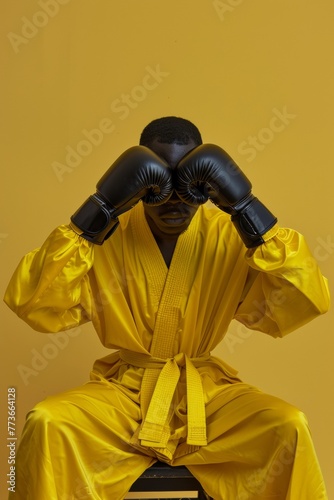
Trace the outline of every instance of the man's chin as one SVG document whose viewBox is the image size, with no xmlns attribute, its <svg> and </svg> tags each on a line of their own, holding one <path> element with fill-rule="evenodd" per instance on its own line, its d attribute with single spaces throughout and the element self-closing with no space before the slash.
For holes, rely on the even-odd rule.
<svg viewBox="0 0 334 500">
<path fill-rule="evenodd" d="M 183 211 L 170 210 L 163 213 L 159 214 L 157 209 L 153 210 L 146 206 L 145 214 L 146 218 L 151 230 L 155 237 L 164 238 L 164 237 L 169 238 L 170 237 L 174 238 L 178 236 L 187 230 L 192 220 L 195 213 Z"/>
<path fill-rule="evenodd" d="M 174 235 L 176 236 L 181 234 L 187 230 L 190 224 L 191 220 L 192 219 L 186 218 L 169 218 L 165 218 L 160 220 L 159 223 L 159 228 L 161 232 L 167 236 L 169 235 L 170 236 Z"/>
</svg>

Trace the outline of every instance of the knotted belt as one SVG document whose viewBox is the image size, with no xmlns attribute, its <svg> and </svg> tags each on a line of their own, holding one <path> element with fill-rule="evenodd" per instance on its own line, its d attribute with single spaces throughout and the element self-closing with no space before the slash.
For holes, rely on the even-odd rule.
<svg viewBox="0 0 334 500">
<path fill-rule="evenodd" d="M 162 448 L 166 447 L 170 436 L 170 429 L 168 423 L 168 418 L 171 407 L 174 394 L 181 374 L 180 367 L 185 367 L 186 371 L 187 403 L 187 422 L 188 426 L 187 437 L 187 444 L 200 446 L 207 445 L 206 430 L 205 405 L 201 378 L 196 366 L 210 359 L 210 354 L 206 353 L 200 357 L 190 358 L 185 354 L 181 353 L 171 358 L 164 359 L 126 350 L 120 350 L 120 358 L 127 363 L 140 368 L 156 368 L 161 370 L 157 380 L 149 406 L 138 436 L 143 446 Z"/>
</svg>

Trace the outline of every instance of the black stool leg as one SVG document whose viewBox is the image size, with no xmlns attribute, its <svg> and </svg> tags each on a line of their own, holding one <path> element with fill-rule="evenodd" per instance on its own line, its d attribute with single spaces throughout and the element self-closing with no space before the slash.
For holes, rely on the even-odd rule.
<svg viewBox="0 0 334 500">
<path fill-rule="evenodd" d="M 210 500 L 210 498 L 204 491 L 200 483 L 185 466 L 172 467 L 165 463 L 161 462 L 157 462 L 145 471 L 133 484 L 130 489 L 131 498 L 134 498 L 134 493 L 149 491 L 151 492 L 158 491 L 170 492 L 175 491 L 185 491 L 190 490 L 197 491 L 199 500 Z"/>
</svg>

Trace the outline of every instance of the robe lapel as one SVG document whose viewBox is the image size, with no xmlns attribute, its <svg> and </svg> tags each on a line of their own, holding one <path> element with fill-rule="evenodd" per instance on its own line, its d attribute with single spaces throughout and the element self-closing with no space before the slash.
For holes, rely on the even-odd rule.
<svg viewBox="0 0 334 500">
<path fill-rule="evenodd" d="M 144 264 L 145 274 L 150 277 L 149 281 L 152 288 L 147 293 L 153 293 L 158 304 L 158 309 L 156 318 L 152 344 L 150 351 L 153 357 L 168 358 L 178 353 L 173 352 L 174 339 L 177 332 L 179 321 L 179 316 L 178 312 L 181 300 L 188 280 L 193 278 L 188 271 L 196 242 L 196 237 L 198 230 L 198 218 L 196 214 L 187 230 L 179 236 L 170 266 L 168 270 L 158 246 L 145 219 L 142 205 L 138 205 L 136 209 L 133 228 L 137 233 L 137 240 L 141 242 L 138 250 L 140 254 L 140 258 Z"/>
<path fill-rule="evenodd" d="M 145 271 L 150 278 L 152 289 L 147 293 L 154 293 L 159 305 L 157 313 L 150 352 L 152 356 L 164 359 L 171 358 L 177 354 L 174 350 L 174 340 L 178 330 L 179 320 L 179 306 L 188 280 L 193 278 L 188 271 L 191 261 L 198 231 L 198 218 L 196 213 L 187 230 L 179 236 L 170 266 L 168 270 L 158 246 L 147 223 L 143 224 L 144 210 L 140 204 L 136 208 L 134 223 L 140 239 L 140 257 L 144 263 Z M 142 383 L 141 392 L 141 405 L 144 419 L 146 414 L 155 386 L 161 370 L 154 368 L 147 368 L 145 372 Z"/>
</svg>

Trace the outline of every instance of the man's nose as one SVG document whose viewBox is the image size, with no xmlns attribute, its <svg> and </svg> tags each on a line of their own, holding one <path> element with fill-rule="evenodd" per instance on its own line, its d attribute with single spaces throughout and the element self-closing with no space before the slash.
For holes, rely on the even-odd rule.
<svg viewBox="0 0 334 500">
<path fill-rule="evenodd" d="M 168 200 L 168 202 L 175 203 L 179 203 L 181 201 L 182 203 L 182 201 L 175 190 L 174 189 L 171 196 Z"/>
</svg>

